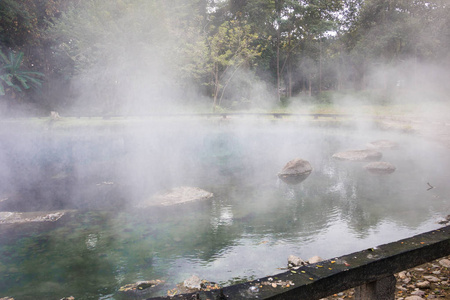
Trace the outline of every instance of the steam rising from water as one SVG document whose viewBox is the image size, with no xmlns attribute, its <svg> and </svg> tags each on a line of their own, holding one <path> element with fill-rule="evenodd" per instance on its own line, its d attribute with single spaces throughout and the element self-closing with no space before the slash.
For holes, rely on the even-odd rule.
<svg viewBox="0 0 450 300">
<path fill-rule="evenodd" d="M 23 211 L 65 209 L 113 211 L 112 217 L 98 218 L 88 215 L 69 223 L 86 225 L 88 233 L 62 224 L 56 236 L 65 236 L 72 229 L 85 238 L 81 244 L 79 237 L 71 236 L 73 243 L 82 245 L 80 252 L 100 264 L 107 260 L 115 279 L 111 285 L 119 285 L 155 276 L 176 276 L 181 267 L 187 274 L 198 273 L 210 280 L 226 282 L 230 280 L 230 270 L 237 270 L 236 277 L 263 276 L 284 265 L 287 256 L 294 253 L 306 258 L 315 255 L 330 257 L 373 246 L 434 227 L 436 218 L 449 213 L 447 181 L 450 163 L 446 149 L 412 137 L 374 130 L 372 122 L 356 120 L 348 131 L 318 125 L 313 122 L 287 120 L 268 122 L 253 119 L 205 120 L 155 118 L 150 120 L 129 118 L 120 121 L 104 120 L 100 126 L 71 126 L 63 120 L 42 126 L 45 130 L 34 132 L 13 122 L 2 129 L 0 151 L 0 210 Z M 193 110 L 204 93 L 193 88 L 188 80 L 178 82 L 185 58 L 181 49 L 184 40 L 161 31 L 161 24 L 145 14 L 143 9 L 119 20 L 114 28 L 104 25 L 105 32 L 113 31 L 99 38 L 110 39 L 107 49 L 100 49 L 102 58 L 73 80 L 72 91 L 75 100 L 71 109 L 73 114 L 87 115 L 92 114 L 135 115 Z M 337 110 L 361 115 L 370 114 L 373 95 L 379 95 L 379 102 L 387 102 L 395 109 L 399 103 L 409 114 L 435 121 L 446 116 L 449 91 L 449 73 L 445 67 L 406 60 L 396 66 L 374 65 L 366 81 L 371 93 L 345 94 L 331 101 Z M 381 138 L 392 138 L 402 145 L 400 150 L 383 152 L 383 159 L 396 164 L 397 172 L 385 177 L 375 177 L 367 173 L 360 165 L 333 161 L 330 155 L 342 150 L 363 148 L 366 143 Z M 133 207 L 158 192 L 182 185 L 198 186 L 216 194 L 211 203 L 201 204 L 190 212 L 178 208 L 139 212 Z M 242 71 L 230 85 L 226 95 L 232 101 L 248 101 L 250 108 L 265 108 L 277 105 L 272 87 Z M 310 161 L 315 171 L 298 186 L 288 186 L 278 180 L 276 175 L 287 162 L 297 156 Z M 288 109 L 293 112 L 308 112 L 311 108 L 304 95 L 299 95 Z M 126 29 L 138 19 L 146 25 L 131 32 Z M 142 42 L 154 39 L 165 42 L 150 45 Z M 60 241 L 55 241 L 56 250 L 65 249 Z M 427 182 L 432 183 L 437 188 L 427 192 Z M 203 101 L 210 107 L 210 98 Z"/>
<path fill-rule="evenodd" d="M 33 228 L 38 240 L 26 239 L 31 246 L 16 254 L 11 261 L 1 261 L 8 268 L 18 268 L 30 278 L 48 278 L 53 276 L 47 268 L 21 269 L 19 262 L 24 258 L 31 259 L 34 247 L 45 247 L 46 251 L 38 252 L 36 263 L 44 261 L 79 281 L 83 295 L 98 295 L 98 286 L 92 288 L 82 280 L 93 283 L 101 277 L 108 293 L 114 294 L 117 287 L 140 280 L 166 278 L 172 286 L 193 274 L 222 283 L 276 273 L 278 267 L 284 267 L 288 256 L 293 253 L 306 258 L 316 255 L 327 258 L 374 246 L 437 227 L 436 221 L 447 208 L 450 191 L 446 183 L 450 161 L 446 149 L 414 137 L 393 132 L 368 130 L 363 133 L 350 127 L 344 130 L 300 120 L 265 121 L 256 119 L 220 120 L 180 120 L 160 119 L 156 121 L 137 121 L 115 127 L 100 127 L 88 133 L 75 129 L 70 133 L 53 128 L 45 137 L 40 133 L 29 133 L 18 140 L 14 134 L 2 134 L 1 157 L 8 158 L 2 161 L 10 177 L 9 185 L 2 183 L 1 190 L 9 193 L 9 198 L 0 204 L 2 210 L 40 210 L 60 208 L 74 208 L 79 211 L 67 216 L 50 227 Z M 381 138 L 393 140 L 400 145 L 399 149 L 383 151 L 383 159 L 396 165 L 397 171 L 387 176 L 375 176 L 366 171 L 361 163 L 336 161 L 330 156 L 338 151 L 363 147 L 366 143 Z M 184 185 L 198 186 L 215 194 L 209 201 L 180 207 L 136 209 L 135 205 L 163 190 Z M 287 185 L 278 179 L 277 174 L 287 161 L 299 156 L 309 161 L 314 169 L 310 176 L 299 185 Z M 10 289 L 27 294 L 22 286 L 37 285 L 47 290 L 44 283 L 19 281 L 19 288 L 13 276 L 0 290 Z M 22 238 L 3 233 L 1 245 L 15 248 Z M 427 182 L 432 183 L 435 189 L 427 192 Z M 66 255 L 64 259 L 57 255 L 63 248 Z M 78 270 L 88 270 L 91 275 L 81 274 Z M 66 270 L 68 264 L 79 267 Z M 80 262 L 80 254 L 87 259 Z M 9 250 L 0 246 L 0 252 Z M 66 285 L 73 288 L 73 282 Z"/>
</svg>

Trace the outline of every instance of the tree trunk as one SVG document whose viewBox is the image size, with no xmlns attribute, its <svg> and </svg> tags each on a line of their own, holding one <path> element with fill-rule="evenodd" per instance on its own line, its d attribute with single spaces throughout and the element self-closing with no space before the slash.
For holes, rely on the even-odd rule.
<svg viewBox="0 0 450 300">
<path fill-rule="evenodd" d="M 281 83 L 280 72 L 280 37 L 280 28 L 277 28 L 277 47 L 276 45 L 277 50 L 276 59 L 277 77 L 277 97 L 278 101 L 281 101 L 280 92 Z"/>
<path fill-rule="evenodd" d="M 292 96 L 292 68 L 290 64 L 288 66 L 288 84 L 287 95 L 290 99 Z"/>
<path fill-rule="evenodd" d="M 312 94 L 312 76 L 310 73 L 309 79 L 309 83 L 308 81 L 309 86 L 309 90 L 308 93 L 311 98 Z"/>
<path fill-rule="evenodd" d="M 218 64 L 215 64 L 214 73 L 214 98 L 213 107 L 212 111 L 215 112 L 216 108 L 218 95 L 219 91 L 219 79 Z"/>
<path fill-rule="evenodd" d="M 319 92 L 322 92 L 322 41 L 323 40 L 319 39 Z"/>
</svg>

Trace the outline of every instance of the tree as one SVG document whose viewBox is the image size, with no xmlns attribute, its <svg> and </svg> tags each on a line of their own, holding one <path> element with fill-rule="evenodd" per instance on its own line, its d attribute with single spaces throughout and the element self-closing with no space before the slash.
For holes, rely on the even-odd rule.
<svg viewBox="0 0 450 300">
<path fill-rule="evenodd" d="M 213 95 L 213 111 L 217 105 L 220 105 L 223 96 L 228 84 L 231 80 L 236 72 L 244 65 L 250 66 L 255 57 L 261 54 L 259 45 L 254 45 L 253 42 L 257 39 L 257 35 L 251 32 L 251 27 L 244 22 L 232 21 L 227 21 L 220 26 L 215 34 L 208 38 L 207 46 L 208 52 L 208 61 L 206 70 L 212 75 Z"/>
<path fill-rule="evenodd" d="M 448 52 L 448 44 L 441 43 L 449 33 L 448 25 L 449 19 L 449 5 L 440 0 L 434 1 L 417 1 L 365 0 L 362 5 L 357 19 L 350 28 L 344 39 L 353 62 L 355 83 L 358 89 L 366 88 L 367 83 L 365 79 L 370 69 L 374 64 L 383 65 L 391 68 L 406 60 L 431 60 L 441 57 L 442 50 Z M 396 80 L 385 74 L 382 84 L 386 90 L 390 89 Z"/>
<path fill-rule="evenodd" d="M 171 28 L 168 20 L 167 11 L 161 1 L 147 1 L 117 0 L 113 1 L 99 0 L 87 0 L 67 10 L 49 31 L 49 35 L 57 42 L 54 48 L 56 55 L 66 58 L 73 63 L 73 68 L 70 74 L 72 78 L 72 90 L 78 94 L 74 96 L 85 102 L 77 108 L 83 110 L 88 107 L 104 114 L 115 114 L 121 112 L 140 112 L 161 109 L 168 104 L 175 96 L 175 83 L 174 74 L 178 59 L 176 55 L 178 44 L 174 35 L 170 33 Z"/>
</svg>

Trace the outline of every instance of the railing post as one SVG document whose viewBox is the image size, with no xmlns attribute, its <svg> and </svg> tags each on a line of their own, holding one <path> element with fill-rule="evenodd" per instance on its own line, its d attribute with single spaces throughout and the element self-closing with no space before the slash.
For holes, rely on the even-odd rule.
<svg viewBox="0 0 450 300">
<path fill-rule="evenodd" d="M 372 282 L 369 282 L 361 286 L 355 288 L 355 300 L 394 300 L 395 298 L 396 284 L 396 280 L 394 275 L 390 275 L 382 278 Z"/>
</svg>

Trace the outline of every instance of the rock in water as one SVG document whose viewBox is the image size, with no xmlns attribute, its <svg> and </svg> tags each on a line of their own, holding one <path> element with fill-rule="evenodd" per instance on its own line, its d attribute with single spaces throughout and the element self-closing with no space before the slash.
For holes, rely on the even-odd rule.
<svg viewBox="0 0 450 300">
<path fill-rule="evenodd" d="M 63 216 L 64 216 L 67 211 L 58 211 L 54 212 L 0 212 L 0 224 L 28 223 L 33 222 L 54 222 L 59 220 Z"/>
<path fill-rule="evenodd" d="M 161 193 L 154 196 L 148 201 L 141 203 L 140 207 L 159 206 L 168 206 L 193 202 L 210 199 L 214 194 L 196 187 L 191 187 L 183 186 L 181 187 L 176 187 L 165 193 Z"/>
<path fill-rule="evenodd" d="M 193 290 L 200 290 L 202 281 L 198 276 L 194 275 L 193 275 L 187 279 L 183 282 L 183 286 L 188 289 Z"/>
<path fill-rule="evenodd" d="M 382 158 L 382 153 L 374 150 L 365 149 L 363 150 L 350 150 L 337 153 L 332 156 L 333 158 L 341 160 L 354 161 L 376 161 Z"/>
<path fill-rule="evenodd" d="M 395 142 L 388 140 L 377 140 L 367 144 L 367 147 L 371 149 L 394 149 L 398 147 L 398 144 Z"/>
<path fill-rule="evenodd" d="M 396 167 L 392 164 L 388 162 L 373 162 L 364 166 L 364 168 L 372 173 L 379 174 L 388 174 L 393 173 L 396 169 Z"/>
<path fill-rule="evenodd" d="M 322 260 L 324 259 L 319 256 L 314 256 L 310 258 L 309 258 L 307 262 L 310 264 L 318 263 L 319 262 L 324 261 Z"/>
<path fill-rule="evenodd" d="M 307 261 L 306 263 L 304 260 L 299 257 L 292 255 L 291 254 L 288 258 L 288 266 L 289 268 L 302 266 L 307 265 Z"/>
<path fill-rule="evenodd" d="M 120 287 L 119 292 L 130 294 L 142 294 L 148 292 L 148 289 L 152 288 L 160 284 L 164 283 L 164 281 L 159 279 L 157 280 L 143 281 L 139 281 L 135 283 L 131 284 L 128 284 L 124 286 Z"/>
<path fill-rule="evenodd" d="M 309 162 L 305 160 L 299 158 L 295 158 L 287 163 L 282 170 L 278 173 L 278 177 L 285 182 L 289 184 L 297 184 L 305 180 L 312 172 L 312 168 Z"/>
</svg>

